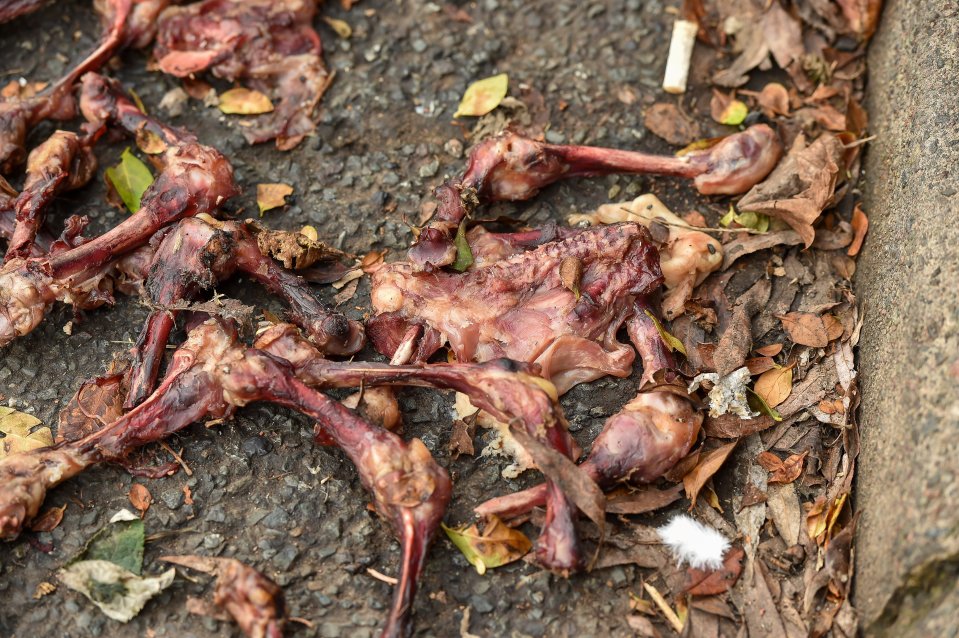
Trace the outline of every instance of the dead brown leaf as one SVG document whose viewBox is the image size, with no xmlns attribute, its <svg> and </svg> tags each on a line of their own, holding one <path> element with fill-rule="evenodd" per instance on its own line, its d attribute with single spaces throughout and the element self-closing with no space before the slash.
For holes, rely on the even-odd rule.
<svg viewBox="0 0 959 638">
<path fill-rule="evenodd" d="M 808 450 L 798 454 L 791 455 L 784 460 L 780 459 L 776 454 L 769 452 L 764 452 L 757 457 L 757 462 L 765 469 L 770 472 L 768 483 L 791 483 L 797 479 L 802 474 L 803 464 L 805 459 L 808 454 Z"/>
<path fill-rule="evenodd" d="M 651 487 L 637 490 L 621 491 L 607 495 L 607 501 L 606 512 L 612 514 L 635 515 L 657 510 L 670 504 L 680 498 L 683 488 L 682 484 L 678 484 L 669 488 L 661 490 Z"/>
<path fill-rule="evenodd" d="M 646 110 L 644 121 L 646 127 L 654 134 L 675 146 L 684 146 L 699 138 L 700 134 L 698 125 L 683 114 L 674 103 L 656 103 Z"/>
<path fill-rule="evenodd" d="M 60 414 L 56 442 L 77 440 L 113 422 L 123 414 L 123 403 L 127 389 L 125 385 L 125 368 L 96 378 L 85 381 L 74 396 Z"/>
<path fill-rule="evenodd" d="M 726 270 L 738 259 L 746 255 L 778 245 L 795 245 L 803 243 L 803 238 L 796 232 L 792 230 L 783 230 L 759 234 L 748 234 L 744 233 L 731 241 L 723 245 L 723 261 L 722 270 Z"/>
<path fill-rule="evenodd" d="M 775 343 L 755 349 L 755 351 L 757 354 L 769 357 L 773 357 L 780 353 L 783 348 L 783 344 L 779 343 Z"/>
<path fill-rule="evenodd" d="M 776 362 L 770 357 L 753 357 L 745 361 L 745 365 L 749 371 L 750 375 L 753 376 L 764 374 L 764 373 L 777 367 Z"/>
<path fill-rule="evenodd" d="M 683 483 L 687 497 L 691 502 L 690 508 L 695 507 L 697 495 L 706 483 L 720 468 L 734 449 L 738 441 L 734 441 L 701 454 L 699 461 L 695 467 L 683 478 Z"/>
<path fill-rule="evenodd" d="M 882 6 L 882 0 L 837 0 L 848 23 L 850 30 L 864 40 L 869 39 L 876 30 Z"/>
<path fill-rule="evenodd" d="M 720 339 L 713 357 L 715 369 L 721 376 L 725 376 L 742 367 L 748 354 L 752 347 L 752 334 L 751 319 L 768 300 L 771 292 L 771 285 L 770 280 L 764 277 L 759 280 L 737 299 L 729 322 Z"/>
<path fill-rule="evenodd" d="M 784 329 L 790 338 L 797 344 L 812 347 L 822 348 L 829 344 L 829 332 L 821 316 L 810 312 L 791 312 L 784 315 L 776 315 L 781 321 Z"/>
<path fill-rule="evenodd" d="M 754 385 L 754 390 L 766 403 L 771 408 L 775 408 L 785 400 L 791 392 L 792 386 L 793 372 L 791 367 L 782 367 L 778 369 L 774 368 L 766 371 L 757 379 Z"/>
<path fill-rule="evenodd" d="M 129 499 L 131 503 L 140 513 L 142 517 L 150 507 L 153 502 L 153 497 L 147 488 L 143 485 L 138 483 L 134 483 L 129 492 Z"/>
<path fill-rule="evenodd" d="M 802 238 L 807 248 L 814 242 L 815 232 L 812 225 L 832 200 L 842 164 L 843 148 L 838 138 L 831 134 L 823 134 L 807 147 L 804 135 L 799 134 L 786 158 L 782 160 L 766 180 L 753 187 L 738 203 L 740 211 L 761 213 L 782 219 L 792 227 Z"/>
<path fill-rule="evenodd" d="M 853 257 L 857 255 L 861 249 L 868 230 L 869 223 L 868 218 L 862 208 L 861 203 L 857 203 L 854 209 L 851 223 L 854 233 L 853 240 L 847 250 L 847 255 Z"/>
<path fill-rule="evenodd" d="M 723 565 L 720 569 L 705 571 L 689 567 L 686 572 L 686 583 L 683 590 L 688 594 L 696 596 L 708 596 L 720 594 L 729 590 L 737 581 L 742 570 L 745 553 L 741 547 L 732 547 L 724 556 Z"/>
<path fill-rule="evenodd" d="M 750 419 L 743 419 L 736 414 L 728 413 L 718 417 L 705 416 L 703 429 L 707 436 L 725 439 L 735 439 L 766 430 L 776 423 L 770 416 L 763 415 Z"/>
<path fill-rule="evenodd" d="M 772 82 L 765 85 L 759 93 L 754 94 L 758 104 L 766 116 L 771 118 L 777 115 L 788 116 L 790 111 L 790 103 L 788 90 L 781 84 L 776 82 Z"/>
<path fill-rule="evenodd" d="M 30 525 L 30 529 L 35 532 L 52 532 L 62 521 L 67 504 L 60 507 L 50 507 L 38 516 Z"/>
<path fill-rule="evenodd" d="M 463 420 L 459 419 L 453 422 L 449 445 L 449 451 L 453 460 L 464 454 L 471 456 L 474 454 L 473 438 L 473 432 L 476 425 L 472 426 Z"/>
</svg>

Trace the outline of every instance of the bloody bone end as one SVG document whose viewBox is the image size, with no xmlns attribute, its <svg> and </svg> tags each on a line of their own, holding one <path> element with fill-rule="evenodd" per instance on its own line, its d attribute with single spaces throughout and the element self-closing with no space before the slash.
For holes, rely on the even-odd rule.
<svg viewBox="0 0 959 638">
<path fill-rule="evenodd" d="M 455 257 L 452 236 L 459 223 L 479 205 L 501 201 L 521 201 L 531 198 L 544 187 L 561 179 L 619 173 L 667 175 L 692 179 L 696 188 L 703 194 L 741 194 L 767 176 L 782 155 L 782 146 L 776 133 L 764 123 L 725 138 L 711 148 L 693 152 L 682 157 L 653 155 L 645 153 L 587 146 L 544 144 L 510 132 L 483 142 L 471 151 L 464 176 L 437 189 L 439 204 L 435 221 L 422 231 L 409 253 L 410 260 L 422 268 L 441 267 L 452 263 Z"/>
</svg>

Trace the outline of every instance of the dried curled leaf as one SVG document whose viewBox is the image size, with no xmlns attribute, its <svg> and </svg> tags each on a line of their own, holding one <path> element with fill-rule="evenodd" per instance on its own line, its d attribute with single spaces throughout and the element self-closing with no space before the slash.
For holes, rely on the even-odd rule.
<svg viewBox="0 0 959 638">
<path fill-rule="evenodd" d="M 85 560 L 70 564 L 59 572 L 58 577 L 64 585 L 83 594 L 110 618 L 122 622 L 127 622 L 135 617 L 142 609 L 147 601 L 171 585 L 175 577 L 176 569 L 172 568 L 156 577 L 145 577 L 134 574 L 116 564 L 106 560 Z"/>
<path fill-rule="evenodd" d="M 492 516 L 487 522 L 481 533 L 476 524 L 452 528 L 442 525 L 443 529 L 450 540 L 463 554 L 466 559 L 474 566 L 479 574 L 485 574 L 487 569 L 501 566 L 520 559 L 533 548 L 530 540 L 520 531 L 506 526 L 499 518 Z"/>
<path fill-rule="evenodd" d="M 670 352 L 677 351 L 681 352 L 685 357 L 687 354 L 684 343 L 666 330 L 658 319 L 648 308 L 645 313 L 653 322 L 663 342 Z"/>
<path fill-rule="evenodd" d="M 142 195 L 153 182 L 154 178 L 149 168 L 127 148 L 123 151 L 119 164 L 105 169 L 105 176 L 109 184 L 120 198 L 128 210 L 132 213 L 137 212 L 140 207 Z"/>
<path fill-rule="evenodd" d="M 153 502 L 153 497 L 147 488 L 143 484 L 136 483 L 131 486 L 129 493 L 129 499 L 131 503 L 142 515 L 145 514 Z"/>
<path fill-rule="evenodd" d="M 225 114 L 256 115 L 272 112 L 274 107 L 269 97 L 261 92 L 240 87 L 229 90 L 219 95 L 219 110 Z"/>
<path fill-rule="evenodd" d="M 572 256 L 567 256 L 562 261 L 560 265 L 560 276 L 563 286 L 574 293 L 577 300 L 580 296 L 580 282 L 582 278 L 583 270 L 582 260 Z"/>
<path fill-rule="evenodd" d="M 256 198 L 259 211 L 261 216 L 265 212 L 285 205 L 287 197 L 293 194 L 294 190 L 292 186 L 281 183 L 263 183 L 257 185 Z"/>
<path fill-rule="evenodd" d="M 118 419 L 123 413 L 123 402 L 127 393 L 126 380 L 126 366 L 101 376 L 85 381 L 65 408 L 60 412 L 56 441 L 77 440 Z"/>
<path fill-rule="evenodd" d="M 30 525 L 30 529 L 35 532 L 49 532 L 58 527 L 62 520 L 66 509 L 67 509 L 67 503 L 60 507 L 50 507 L 37 517 Z"/>
<path fill-rule="evenodd" d="M 691 508 L 695 506 L 697 497 L 700 491 L 706 483 L 720 468 L 735 448 L 737 440 L 701 454 L 698 462 L 694 468 L 682 478 L 687 497 L 691 502 Z"/>
<path fill-rule="evenodd" d="M 790 455 L 787 459 L 782 460 L 775 454 L 771 452 L 763 452 L 757 458 L 757 462 L 770 473 L 768 480 L 769 484 L 777 483 L 786 484 L 791 483 L 797 479 L 802 473 L 804 461 L 808 453 L 808 450 L 798 454 Z"/>
<path fill-rule="evenodd" d="M 345 257 L 345 253 L 329 246 L 318 240 L 316 232 L 312 227 L 304 227 L 303 231 L 298 232 L 270 230 L 259 226 L 248 221 L 247 226 L 255 233 L 258 247 L 261 253 L 269 256 L 281 262 L 285 268 L 297 270 L 307 268 L 320 261 L 337 261 Z M 313 230 L 311 234 L 307 229 Z"/>
<path fill-rule="evenodd" d="M 453 117 L 470 116 L 483 116 L 495 109 L 505 98 L 508 88 L 508 75 L 504 73 L 476 81 L 467 88 Z"/>
<path fill-rule="evenodd" d="M 12 454 L 16 454 L 43 447 L 49 446 L 53 444 L 52 434 L 49 427 L 43 426 L 41 421 L 34 416 L 6 407 L 0 407 L 0 431 L 4 436 L 0 440 L 0 459 Z"/>
<path fill-rule="evenodd" d="M 696 122 L 684 115 L 674 103 L 655 103 L 647 110 L 644 117 L 644 124 L 647 129 L 670 144 L 677 146 L 686 146 L 698 138 L 700 131 Z"/>
</svg>

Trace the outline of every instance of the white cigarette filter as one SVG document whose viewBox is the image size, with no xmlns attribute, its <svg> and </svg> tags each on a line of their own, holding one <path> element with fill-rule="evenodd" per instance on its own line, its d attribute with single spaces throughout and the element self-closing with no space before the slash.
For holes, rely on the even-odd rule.
<svg viewBox="0 0 959 638">
<path fill-rule="evenodd" d="M 674 94 L 684 93 L 686 89 L 691 58 L 699 25 L 695 22 L 684 20 L 677 20 L 674 24 L 663 84 L 664 91 Z"/>
</svg>

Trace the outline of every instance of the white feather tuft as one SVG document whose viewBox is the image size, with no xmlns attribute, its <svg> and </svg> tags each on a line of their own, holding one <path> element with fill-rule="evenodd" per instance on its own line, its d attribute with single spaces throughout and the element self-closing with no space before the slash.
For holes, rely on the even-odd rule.
<svg viewBox="0 0 959 638">
<path fill-rule="evenodd" d="M 714 529 L 703 524 L 684 514 L 675 516 L 666 526 L 656 529 L 664 544 L 668 546 L 677 562 L 680 566 L 687 562 L 691 567 L 698 569 L 719 569 L 723 563 L 723 556 L 730 546 L 729 541 L 720 533 Z"/>
</svg>

